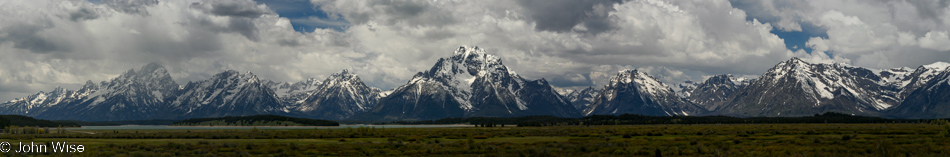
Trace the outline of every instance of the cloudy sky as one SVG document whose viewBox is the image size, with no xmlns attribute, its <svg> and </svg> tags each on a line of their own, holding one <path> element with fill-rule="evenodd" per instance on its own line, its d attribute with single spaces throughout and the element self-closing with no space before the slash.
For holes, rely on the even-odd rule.
<svg viewBox="0 0 950 157">
<path fill-rule="evenodd" d="M 403 84 L 415 73 L 430 68 L 438 58 L 449 56 L 459 45 L 477 45 L 502 58 L 504 63 L 528 79 L 546 78 L 556 86 L 569 87 L 602 86 L 606 78 L 625 68 L 644 69 L 667 83 L 676 83 L 688 80 L 701 81 L 709 75 L 726 74 L 755 77 L 779 62 L 794 57 L 821 63 L 837 62 L 872 68 L 914 67 L 939 61 L 950 61 L 950 14 L 947 1 L 918 0 L 898 1 L 844 0 L 746 0 L 733 1 L 721 0 L 673 1 L 651 0 L 390 0 L 367 1 L 355 0 L 209 0 L 205 1 L 185 0 L 164 1 L 148 0 L 6 0 L 0 2 L 0 102 L 42 91 L 49 91 L 58 86 L 76 90 L 87 80 L 99 81 L 108 80 L 127 70 L 155 62 L 166 66 L 174 78 L 182 84 L 207 78 L 224 70 L 250 71 L 262 78 L 278 81 L 297 81 L 309 78 L 324 78 L 345 68 L 357 73 L 370 85 L 389 90 Z"/>
</svg>

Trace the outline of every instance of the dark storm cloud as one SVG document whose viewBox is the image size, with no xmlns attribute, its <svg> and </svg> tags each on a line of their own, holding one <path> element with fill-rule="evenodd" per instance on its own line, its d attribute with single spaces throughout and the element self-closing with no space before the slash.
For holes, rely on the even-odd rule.
<svg viewBox="0 0 950 157">
<path fill-rule="evenodd" d="M 157 0 L 103 0 L 104 4 L 117 11 L 130 14 L 149 15 L 146 7 L 158 4 L 160 2 Z"/>
<path fill-rule="evenodd" d="M 388 22 L 392 24 L 395 20 L 392 19 L 405 19 L 409 18 L 416 17 L 430 9 L 425 2 L 417 1 L 370 1 L 370 7 L 379 9 L 373 9 L 379 12 L 364 12 L 346 15 L 347 19 L 348 20 L 353 23 L 362 24 L 369 21 L 376 20 L 374 17 L 384 14 L 388 16 L 392 16 Z"/>
<path fill-rule="evenodd" d="M 279 45 L 284 46 L 296 47 L 301 45 L 301 44 L 298 40 L 290 39 L 279 39 L 278 42 Z"/>
<path fill-rule="evenodd" d="M 258 30 L 257 28 L 251 19 L 243 18 L 234 18 L 230 19 L 229 24 L 226 30 L 231 32 L 235 32 L 240 34 L 253 41 L 258 41 L 259 39 Z"/>
<path fill-rule="evenodd" d="M 193 59 L 221 55 L 216 53 L 223 49 L 225 44 L 222 38 L 219 34 L 226 29 L 219 26 L 214 26 L 209 20 L 198 17 L 190 17 L 180 20 L 189 22 L 177 23 L 179 27 L 188 33 L 176 40 L 174 35 L 163 29 L 138 29 L 141 34 L 135 35 L 130 39 L 126 41 L 130 43 L 115 48 L 120 52 L 139 52 L 144 53 L 144 55 L 137 53 L 119 53 L 114 56 L 129 61 L 147 62 L 181 63 Z"/>
<path fill-rule="evenodd" d="M 47 38 L 40 33 L 44 30 L 52 27 L 51 24 L 41 25 L 36 25 L 18 24 L 5 28 L 1 30 L 8 35 L 4 36 L 0 36 L 0 42 L 13 42 L 15 48 L 30 50 L 30 52 L 39 53 L 48 53 L 56 51 L 62 51 L 67 48 L 64 45 L 56 43 Z"/>
<path fill-rule="evenodd" d="M 197 2 L 191 4 L 191 8 L 198 9 L 211 14 L 219 16 L 228 16 L 230 18 L 226 26 L 220 26 L 213 23 L 207 19 L 200 19 L 198 22 L 202 25 L 219 32 L 231 32 L 238 33 L 253 41 L 258 41 L 259 39 L 258 29 L 253 20 L 265 14 L 275 14 L 270 10 L 252 1 L 243 1 L 237 0 L 235 1 L 209 1 L 202 3 Z"/>
<path fill-rule="evenodd" d="M 926 23 L 941 24 L 945 23 L 944 17 L 943 17 L 946 13 L 948 6 L 950 6 L 950 1 L 946 0 L 929 1 L 925 0 L 910 0 L 905 1 L 915 7 L 916 14 L 924 21 L 915 21 L 912 23 Z M 933 28 L 926 26 L 916 26 L 915 30 L 911 30 L 914 34 L 919 36 L 923 36 Z M 912 22 L 896 22 L 896 25 L 907 25 Z M 891 14 L 897 19 L 906 19 L 906 17 L 901 17 L 898 15 Z"/>
<path fill-rule="evenodd" d="M 944 14 L 946 8 L 950 5 L 950 1 L 945 0 L 935 1 L 913 0 L 908 0 L 909 3 L 916 7 L 919 16 L 926 19 L 930 19 L 938 21 L 942 21 L 940 16 Z"/>
<path fill-rule="evenodd" d="M 207 30 L 203 30 L 195 28 L 190 30 L 190 34 L 181 41 L 167 40 L 168 35 L 156 34 L 160 32 L 143 32 L 143 35 L 155 35 L 152 36 L 141 38 L 133 45 L 134 49 L 144 52 L 148 58 L 131 58 L 134 57 L 142 57 L 134 54 L 128 57 L 124 56 L 119 56 L 132 60 L 139 60 L 151 62 L 158 61 L 176 63 L 186 61 L 190 59 L 204 57 L 213 56 L 213 53 L 222 49 L 224 47 L 220 37 L 216 36 L 215 32 Z"/>
<path fill-rule="evenodd" d="M 220 16 L 240 17 L 253 18 L 257 18 L 265 14 L 274 14 L 274 12 L 269 9 L 262 7 L 258 6 L 258 4 L 252 1 L 240 0 L 217 0 L 215 1 L 198 2 L 190 4 L 192 8 L 199 9 L 205 12 Z"/>
<path fill-rule="evenodd" d="M 81 8 L 69 14 L 69 18 L 71 21 L 90 20 L 94 19 L 99 18 L 99 14 L 94 10 L 90 8 L 85 7 L 81 7 Z"/>
<path fill-rule="evenodd" d="M 365 11 L 360 11 L 356 12 L 350 11 L 332 10 L 328 11 L 330 20 L 334 20 L 336 16 L 344 17 L 347 25 L 351 24 L 356 25 L 365 24 L 370 21 L 383 22 L 382 24 L 393 25 L 404 24 L 414 26 L 445 26 L 458 23 L 457 17 L 453 17 L 454 10 L 447 10 L 443 7 L 438 6 L 435 2 L 421 1 L 369 1 L 365 7 L 370 8 Z M 322 8 L 326 11 L 329 8 Z"/>
<path fill-rule="evenodd" d="M 614 10 L 611 5 L 622 3 L 622 0 L 519 0 L 517 3 L 527 10 L 527 14 L 531 16 L 536 25 L 536 29 L 550 31 L 563 32 L 570 31 L 577 25 L 582 24 L 587 28 L 587 32 L 596 34 L 602 32 L 607 31 L 616 27 L 611 21 L 607 13 Z"/>
<path fill-rule="evenodd" d="M 386 6 L 385 12 L 395 17 L 412 17 L 417 16 L 422 13 L 426 11 L 429 7 L 422 3 L 418 3 L 411 1 L 376 1 L 376 4 Z"/>
</svg>

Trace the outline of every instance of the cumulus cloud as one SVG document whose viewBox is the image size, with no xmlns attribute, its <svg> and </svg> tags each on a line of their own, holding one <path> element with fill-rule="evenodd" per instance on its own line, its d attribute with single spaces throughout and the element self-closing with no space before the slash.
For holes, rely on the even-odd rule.
<svg viewBox="0 0 950 157">
<path fill-rule="evenodd" d="M 530 16 L 531 20 L 535 22 L 535 28 L 539 30 L 548 31 L 566 32 L 573 31 L 579 31 L 595 33 L 600 33 L 615 28 L 616 26 L 608 15 L 610 11 L 615 11 L 613 5 L 621 2 L 621 0 L 588 0 L 584 1 L 568 0 L 519 0 L 518 4 L 526 10 L 526 14 Z"/>
<path fill-rule="evenodd" d="M 148 15 L 148 6 L 159 4 L 159 0 L 104 0 L 102 2 L 111 8 L 116 11 L 125 13 L 130 14 L 137 14 Z"/>
<path fill-rule="evenodd" d="M 152 62 L 164 63 L 177 80 L 188 81 L 204 79 L 215 73 L 228 69 L 252 71 L 264 78 L 280 81 L 294 81 L 312 77 L 320 78 L 345 68 L 360 74 L 369 85 L 390 89 L 402 84 L 415 73 L 429 68 L 438 58 L 449 56 L 458 45 L 478 45 L 503 58 L 504 62 L 524 77 L 531 79 L 547 78 L 557 86 L 583 86 L 602 85 L 603 81 L 623 68 L 656 68 L 657 77 L 673 82 L 698 78 L 692 75 L 711 73 L 756 73 L 792 55 L 777 37 L 767 32 L 773 28 L 770 24 L 747 20 L 744 12 L 731 6 L 727 1 L 672 2 L 651 0 L 625 1 L 561 1 L 543 3 L 528 1 L 312 1 L 315 7 L 328 14 L 327 18 L 310 19 L 313 23 L 344 28 L 318 28 L 310 33 L 294 32 L 289 19 L 280 17 L 265 5 L 249 1 L 106 1 L 100 4 L 77 1 L 5 2 L 0 7 L 1 20 L 14 22 L 0 24 L 0 48 L 10 64 L 32 63 L 58 65 L 50 75 L 70 75 L 71 81 L 50 81 L 41 77 L 22 77 L 17 81 L 38 80 L 35 86 L 23 89 L 37 90 L 51 89 L 53 84 L 77 86 L 87 80 L 105 80 L 129 68 Z M 50 8 L 58 8 L 31 12 L 30 16 L 11 16 L 26 8 Z M 552 11 L 539 4 L 562 9 L 563 14 L 551 15 Z M 68 18 L 84 8 L 97 16 L 83 14 Z M 15 69 L 3 66 L 4 77 Z"/>
<path fill-rule="evenodd" d="M 274 14 L 272 10 L 263 5 L 257 5 L 256 2 L 248 0 L 209 0 L 211 1 L 198 2 L 192 3 L 190 7 L 201 10 L 205 12 L 220 16 L 244 17 L 249 18 L 257 18 L 262 15 L 269 14 Z"/>
<path fill-rule="evenodd" d="M 862 1 L 787 0 L 773 0 L 755 1 L 737 0 L 733 2 L 744 5 L 746 10 L 757 13 L 753 16 L 772 21 L 785 30 L 797 30 L 794 25 L 815 25 L 827 32 L 827 38 L 812 38 L 805 44 L 821 53 L 832 53 L 836 57 L 851 59 L 858 66 L 877 68 L 914 67 L 938 61 L 946 61 L 950 59 L 950 55 L 947 38 L 948 25 L 945 19 L 950 19 L 947 1 L 935 0 Z"/>
<path fill-rule="evenodd" d="M 136 68 L 150 62 L 157 62 L 166 65 L 176 79 L 183 82 L 204 79 L 220 71 L 229 69 L 258 72 L 262 77 L 283 81 L 297 80 L 316 76 L 324 71 L 311 71 L 304 67 L 295 67 L 282 62 L 294 60 L 298 54 L 320 49 L 329 50 L 333 48 L 314 47 L 286 48 L 278 41 L 291 41 L 311 45 L 322 40 L 315 34 L 304 35 L 293 31 L 288 24 L 283 26 L 278 24 L 287 21 L 270 12 L 265 6 L 250 2 L 221 1 L 227 5 L 214 5 L 214 1 L 106 1 L 97 4 L 84 1 L 2 1 L 0 7 L 0 44 L 0 78 L 0 98 L 7 100 L 41 91 L 48 91 L 60 86 L 75 90 L 87 80 L 98 81 L 107 80 L 131 68 Z M 210 8 L 192 8 L 193 3 L 207 4 Z M 236 7 L 233 3 L 247 5 L 243 7 Z M 222 6 L 226 9 L 214 9 L 218 6 Z"/>
<path fill-rule="evenodd" d="M 935 32 L 929 32 L 919 39 L 919 41 L 920 47 L 940 51 L 946 51 L 950 50 L 950 37 L 948 37 L 948 35 L 946 31 L 939 31 Z"/>
<path fill-rule="evenodd" d="M 82 1 L 53 0 L 49 1 L 0 1 L 0 61 L 0 98 L 8 99 L 59 86 L 75 89 L 87 80 L 99 81 L 111 78 L 126 70 L 152 62 L 163 63 L 180 83 L 204 79 L 223 70 L 251 71 L 263 78 L 279 81 L 297 81 L 309 78 L 321 78 L 344 69 L 357 73 L 371 86 L 389 89 L 402 85 L 417 72 L 427 70 L 439 58 L 448 56 L 460 45 L 477 45 L 501 57 L 505 64 L 527 79 L 547 78 L 553 85 L 571 87 L 601 86 L 621 69 L 642 69 L 669 84 L 690 80 L 701 81 L 707 76 L 722 74 L 745 76 L 759 75 L 779 62 L 794 57 L 822 63 L 842 62 L 862 66 L 881 67 L 912 66 L 948 60 L 950 38 L 944 20 L 949 18 L 945 1 L 830 1 L 810 0 L 764 1 L 722 0 L 688 1 L 638 0 L 564 0 L 546 1 L 524 0 L 435 1 L 423 0 L 389 1 L 339 0 L 312 0 L 313 7 L 328 16 L 288 19 L 279 15 L 267 5 L 249 0 L 194 0 L 172 1 L 140 0 L 108 0 L 97 3 Z M 775 30 L 800 31 L 810 27 L 829 35 L 810 39 L 805 45 L 816 51 L 811 53 L 787 50 L 783 40 L 769 31 Z M 319 28 L 296 33 L 291 22 Z"/>
<path fill-rule="evenodd" d="M 99 17 L 99 15 L 96 11 L 91 8 L 87 7 L 81 7 L 76 10 L 70 13 L 69 13 L 68 17 L 71 21 L 88 20 L 95 19 Z"/>
<path fill-rule="evenodd" d="M 38 25 L 19 24 L 6 27 L 5 28 L 4 36 L 0 37 L 0 41 L 5 41 L 13 43 L 13 46 L 17 48 L 30 50 L 31 52 L 40 53 L 48 53 L 54 51 L 61 50 L 63 45 L 58 45 L 49 39 L 50 38 L 46 35 L 40 32 L 48 28 L 48 26 Z"/>
</svg>

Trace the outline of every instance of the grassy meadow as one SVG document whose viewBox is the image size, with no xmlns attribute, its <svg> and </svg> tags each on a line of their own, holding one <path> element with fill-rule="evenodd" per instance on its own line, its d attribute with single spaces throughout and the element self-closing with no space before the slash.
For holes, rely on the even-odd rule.
<svg viewBox="0 0 950 157">
<path fill-rule="evenodd" d="M 38 142 L 67 141 L 74 144 L 84 144 L 86 152 L 73 154 L 48 153 L 28 154 L 4 153 L 0 156 L 24 156 L 39 155 L 68 156 L 659 156 L 758 156 L 950 156 L 948 124 L 745 124 L 652 125 L 576 126 L 521 127 L 471 127 L 449 128 L 376 128 L 369 127 L 338 129 L 300 129 L 274 130 L 254 129 L 232 130 L 89 130 L 71 131 L 64 134 L 0 134 L 0 141 L 17 142 Z"/>
</svg>

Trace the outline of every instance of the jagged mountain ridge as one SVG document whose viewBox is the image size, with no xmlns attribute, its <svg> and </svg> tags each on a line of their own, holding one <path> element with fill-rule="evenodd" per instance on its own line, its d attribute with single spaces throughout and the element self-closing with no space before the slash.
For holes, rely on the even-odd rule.
<svg viewBox="0 0 950 157">
<path fill-rule="evenodd" d="M 578 111 L 582 111 L 588 108 L 593 101 L 595 97 L 598 92 L 598 90 L 594 88 L 592 86 L 590 87 L 579 90 L 574 90 L 569 93 L 565 95 L 565 97 Z"/>
<path fill-rule="evenodd" d="M 923 87 L 931 80 L 935 78 L 941 78 L 945 77 L 938 74 L 946 71 L 949 66 L 950 68 L 950 63 L 942 62 L 937 62 L 932 64 L 924 65 L 920 66 L 912 71 L 908 71 L 909 68 L 904 68 L 890 69 L 886 71 L 882 71 L 882 73 L 888 73 L 891 75 L 883 74 L 881 75 L 885 75 L 890 76 L 888 81 L 891 81 L 890 85 L 896 88 L 898 88 L 901 90 L 896 95 L 898 99 L 903 99 L 909 96 L 913 92 L 917 90 L 918 88 Z"/>
<path fill-rule="evenodd" d="M 658 116 L 684 116 L 702 114 L 708 111 L 677 96 L 673 90 L 669 86 L 646 73 L 638 70 L 632 70 L 628 69 L 620 71 L 617 75 L 612 77 L 607 85 L 604 86 L 594 99 L 589 108 L 584 110 L 582 114 L 589 115 L 608 115 L 631 114 Z"/>
<path fill-rule="evenodd" d="M 309 117 L 332 120 L 339 120 L 347 118 L 357 113 L 368 111 L 374 107 L 379 99 L 384 95 L 380 89 L 373 87 L 369 87 L 364 84 L 356 74 L 344 70 L 340 73 L 337 73 L 330 76 L 321 84 L 306 98 L 299 103 L 293 110 Z"/>
<path fill-rule="evenodd" d="M 161 65 L 151 63 L 138 70 L 130 70 L 115 78 L 97 83 L 89 81 L 77 91 L 58 88 L 51 92 L 43 92 L 6 102 L 0 104 L 0 114 L 26 115 L 44 119 L 61 120 L 105 121 L 159 119 L 171 119 L 272 114 L 314 118 L 313 116 L 300 111 L 295 111 L 308 97 L 320 97 L 311 94 L 319 88 L 322 82 L 311 79 L 291 84 L 262 80 L 250 72 L 242 73 L 231 70 L 217 74 L 206 80 L 191 82 L 184 86 L 179 86 Z M 374 92 L 361 97 L 370 97 L 374 100 L 383 95 L 374 87 Z M 359 84 L 364 86 L 358 78 L 349 84 Z M 342 99 L 336 99 L 342 102 L 348 102 Z"/>
<path fill-rule="evenodd" d="M 670 86 L 676 94 L 680 97 L 685 98 L 689 98 L 691 95 L 693 90 L 698 86 L 702 84 L 702 83 L 693 82 L 693 81 L 688 80 L 681 83 L 677 84 L 673 86 Z"/>
<path fill-rule="evenodd" d="M 311 78 L 306 80 L 294 83 L 284 82 L 279 82 L 269 81 L 265 84 L 272 90 L 280 97 L 282 102 L 286 104 L 293 104 L 291 105 L 302 103 L 303 100 L 310 96 L 314 90 L 318 89 L 322 83 L 319 79 Z M 289 106 L 292 108 L 293 106 Z"/>
<path fill-rule="evenodd" d="M 710 77 L 701 83 L 694 84 L 686 88 L 682 91 L 680 96 L 693 103 L 698 104 L 707 110 L 711 111 L 716 110 L 721 106 L 731 100 L 735 93 L 742 89 L 751 82 L 752 79 L 739 78 L 728 74 L 724 74 L 722 75 L 717 75 Z"/>
<path fill-rule="evenodd" d="M 180 92 L 179 96 L 174 101 L 169 104 L 173 114 L 168 116 L 174 119 L 233 116 L 244 116 L 266 114 L 271 114 L 284 115 L 288 113 L 277 94 L 256 76 L 252 72 L 241 73 L 233 70 L 229 70 L 224 72 L 214 75 L 209 79 L 195 82 L 188 83 Z"/>
<path fill-rule="evenodd" d="M 175 93 L 179 86 L 161 65 L 152 63 L 144 66 L 137 72 L 131 69 L 119 76 L 107 82 L 103 81 L 97 84 L 90 81 L 67 99 L 69 101 L 61 101 L 55 105 L 49 105 L 48 109 L 34 116 L 38 118 L 58 120 L 84 120 L 101 121 L 121 119 L 128 120 L 156 119 L 165 114 L 165 101 L 171 93 Z"/>
<path fill-rule="evenodd" d="M 451 57 L 440 58 L 432 68 L 426 71 L 417 73 L 407 84 L 399 87 L 387 97 L 381 99 L 376 108 L 360 116 L 355 120 L 411 120 L 434 119 L 453 117 L 472 117 L 476 116 L 495 117 L 503 117 L 537 115 L 551 115 L 565 117 L 576 117 L 580 114 L 544 79 L 530 81 L 526 80 L 502 64 L 501 59 L 493 55 L 486 54 L 483 49 L 477 47 L 461 46 L 455 51 Z"/>
<path fill-rule="evenodd" d="M 874 70 L 837 63 L 833 64 L 814 64 L 803 61 L 797 58 L 793 58 L 789 60 L 781 62 L 736 94 L 731 101 L 715 112 L 719 114 L 742 116 L 804 116 L 827 112 L 836 112 L 850 114 L 870 116 L 884 116 L 882 112 L 901 102 L 898 92 L 902 88 L 893 86 L 907 83 L 902 83 L 908 76 L 901 76 L 897 72 L 901 69 L 893 69 L 876 72 Z M 881 77 L 882 73 L 889 77 Z"/>
<path fill-rule="evenodd" d="M 890 117 L 911 118 L 945 118 L 950 117 L 950 64 L 942 62 L 921 66 L 914 71 L 914 74 L 921 74 L 919 75 L 910 75 L 914 78 L 907 79 L 907 85 L 903 88 L 899 94 L 904 98 L 902 102 L 888 111 Z"/>
<path fill-rule="evenodd" d="M 19 98 L 0 104 L 0 114 L 16 114 L 21 113 L 28 116 L 35 116 L 43 112 L 51 107 L 60 103 L 67 100 L 75 99 L 76 95 L 73 93 L 77 92 L 58 87 L 50 92 L 45 92 L 41 91 L 37 93 L 23 98 Z"/>
<path fill-rule="evenodd" d="M 901 68 L 878 70 L 839 64 L 812 64 L 793 58 L 778 65 L 754 81 L 740 81 L 727 75 L 714 76 L 701 83 L 681 84 L 674 94 L 713 112 L 698 115 L 768 116 L 796 116 L 830 112 L 898 118 L 947 118 L 946 92 L 948 64 L 941 62 L 921 66 L 915 69 Z M 21 114 L 46 119 L 101 120 L 167 119 L 208 116 L 263 114 L 281 114 L 312 118 L 323 112 L 306 113 L 301 111 L 304 100 L 309 99 L 326 81 L 311 79 L 291 84 L 258 79 L 250 73 L 240 74 L 235 71 L 228 71 L 228 76 L 201 81 L 219 88 L 193 89 L 204 85 L 179 86 L 159 64 L 149 64 L 137 70 L 130 70 L 113 79 L 96 83 L 89 81 L 81 88 L 75 91 L 59 88 L 6 102 L 0 104 L 0 114 Z M 577 110 L 583 111 L 584 99 L 592 103 L 596 94 L 577 94 L 583 89 L 568 93 L 554 89 L 543 79 L 528 82 L 503 65 L 497 57 L 457 51 L 455 56 L 441 59 L 432 69 L 418 74 L 409 82 L 416 81 L 416 86 L 405 85 L 390 92 L 406 98 L 406 90 L 423 91 L 414 95 L 419 102 L 440 102 L 444 105 L 458 106 L 458 110 L 435 106 L 402 106 L 401 110 L 391 108 L 387 110 L 412 112 L 387 115 L 394 119 L 418 119 L 465 116 L 505 116 L 538 114 L 555 115 L 571 115 L 570 111 L 565 111 L 557 105 L 553 107 L 539 107 L 545 111 L 533 110 L 529 112 L 521 109 L 539 109 L 529 102 L 565 103 Z M 341 109 L 340 119 L 373 109 L 371 101 L 398 97 L 371 87 L 366 87 L 370 92 L 351 92 L 362 96 L 339 96 L 338 98 L 359 98 L 341 102 L 364 102 L 357 105 L 345 103 L 358 109 Z M 664 115 L 687 115 L 664 110 Z M 769 101 L 749 103 L 755 97 Z M 659 104 L 678 104 L 675 100 Z M 179 100 L 188 102 L 170 105 Z M 631 101 L 618 104 L 636 104 Z M 414 112 L 427 114 L 409 115 Z M 232 77 L 239 79 L 228 81 Z"/>
</svg>

